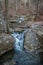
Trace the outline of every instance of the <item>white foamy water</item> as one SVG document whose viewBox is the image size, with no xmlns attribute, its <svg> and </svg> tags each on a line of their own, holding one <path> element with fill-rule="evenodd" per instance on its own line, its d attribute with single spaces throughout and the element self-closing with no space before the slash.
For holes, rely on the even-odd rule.
<svg viewBox="0 0 43 65">
<path fill-rule="evenodd" d="M 26 30 L 20 33 L 16 32 L 15 32 L 12 34 L 11 34 L 16 40 L 16 42 L 14 44 L 14 49 L 16 50 L 23 51 L 23 47 L 24 37 L 25 33 L 29 30 L 27 28 Z"/>
</svg>

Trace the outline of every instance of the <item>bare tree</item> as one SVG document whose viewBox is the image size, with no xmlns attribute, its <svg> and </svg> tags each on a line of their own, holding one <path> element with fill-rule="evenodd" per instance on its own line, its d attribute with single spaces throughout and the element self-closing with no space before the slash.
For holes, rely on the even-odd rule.
<svg viewBox="0 0 43 65">
<path fill-rule="evenodd" d="M 36 10 L 35 19 L 34 19 L 35 21 L 39 12 L 39 4 L 40 0 L 36 0 L 34 1 L 36 6 Z"/>
<path fill-rule="evenodd" d="M 3 2 L 2 4 L 3 0 L 0 0 L 0 21 L 2 25 L 3 30 L 6 32 L 6 20 L 5 22 L 4 17 L 2 13 L 2 6 Z"/>
<path fill-rule="evenodd" d="M 8 21 L 8 1 L 10 0 L 5 0 L 5 19 L 6 21 L 7 33 L 9 32 Z"/>
</svg>

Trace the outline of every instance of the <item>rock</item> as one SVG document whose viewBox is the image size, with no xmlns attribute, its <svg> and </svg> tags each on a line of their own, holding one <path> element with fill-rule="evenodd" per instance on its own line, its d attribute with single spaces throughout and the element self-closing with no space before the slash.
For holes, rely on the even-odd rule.
<svg viewBox="0 0 43 65">
<path fill-rule="evenodd" d="M 20 32 L 21 32 L 25 29 L 21 28 L 16 28 L 13 30 Z"/>
<path fill-rule="evenodd" d="M 14 60 L 10 60 L 12 61 L 6 62 L 2 65 L 16 65 L 16 62 Z"/>
<path fill-rule="evenodd" d="M 19 27 L 17 28 L 13 28 L 15 29 L 10 28 L 9 30 L 11 33 L 15 31 L 17 32 L 21 32 L 25 29 Z"/>
<path fill-rule="evenodd" d="M 43 38 L 43 23 L 38 24 L 40 23 L 37 24 L 37 23 L 34 24 L 32 24 L 31 27 L 34 32 L 39 36 L 42 38 Z"/>
<path fill-rule="evenodd" d="M 38 55 L 39 53 L 39 57 L 40 61 L 42 64 L 43 65 L 43 52 L 39 52 Z"/>
<path fill-rule="evenodd" d="M 33 51 L 37 49 L 38 48 L 40 44 L 36 34 L 35 33 L 35 32 L 30 29 L 29 29 L 27 33 L 25 34 L 25 38 L 24 47 L 25 49 Z"/>
<path fill-rule="evenodd" d="M 13 43 L 14 45 L 15 40 L 11 35 L 7 34 L 2 34 L 0 37 L 0 55 L 12 49 L 13 47 Z"/>
<path fill-rule="evenodd" d="M 40 50 L 39 48 L 38 52 L 42 52 L 43 50 L 43 23 L 34 23 L 34 25 L 33 23 L 31 27 L 32 29 L 32 30 L 36 33 L 40 43 Z"/>
<path fill-rule="evenodd" d="M 39 48 L 38 52 L 43 52 L 43 34 L 39 34 L 41 35 L 38 34 L 38 37 L 40 42 L 40 50 Z"/>
<path fill-rule="evenodd" d="M 33 23 L 31 26 L 32 29 L 39 35 L 43 35 L 43 23 L 39 23 L 35 22 L 37 23 Z"/>
</svg>

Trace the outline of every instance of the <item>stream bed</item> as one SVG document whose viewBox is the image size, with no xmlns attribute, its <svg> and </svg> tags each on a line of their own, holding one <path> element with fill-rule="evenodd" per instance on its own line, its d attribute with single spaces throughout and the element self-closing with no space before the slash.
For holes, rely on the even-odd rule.
<svg viewBox="0 0 43 65">
<path fill-rule="evenodd" d="M 24 52 L 18 52 L 18 53 L 15 53 L 14 50 L 11 50 L 11 51 L 3 55 L 2 55 L 2 57 L 0 57 L 0 65 L 43 65 L 43 61 L 42 60 L 43 60 L 43 58 L 42 55 L 43 53 L 40 53 L 40 55 L 39 54 L 35 54 L 34 52 L 27 52 L 27 51 L 24 51 Z M 40 55 L 41 55 L 41 56 Z"/>
<path fill-rule="evenodd" d="M 27 51 L 28 50 L 24 49 L 23 44 L 24 46 L 24 37 L 25 33 L 29 30 L 27 28 L 26 30 L 20 33 L 16 32 L 15 32 L 12 34 L 11 34 L 16 40 L 15 44 L 14 42 L 14 47 L 11 51 L 7 52 L 0 57 L 0 65 L 43 65 L 43 52 L 38 53 Z"/>
</svg>

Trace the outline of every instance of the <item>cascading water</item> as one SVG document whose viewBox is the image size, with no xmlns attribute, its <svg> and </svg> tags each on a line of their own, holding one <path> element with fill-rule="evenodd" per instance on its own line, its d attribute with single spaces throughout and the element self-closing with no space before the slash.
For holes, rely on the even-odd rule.
<svg viewBox="0 0 43 65">
<path fill-rule="evenodd" d="M 32 40 L 32 43 L 34 43 L 33 38 L 34 40 L 36 39 L 36 37 L 35 34 L 32 32 L 31 29 L 25 29 L 23 32 L 13 32 L 13 34 L 11 34 L 16 39 L 16 42 L 14 44 L 15 53 L 14 50 L 11 51 L 11 53 L 9 52 L 7 54 L 5 54 L 5 56 L 4 55 L 2 59 L 0 59 L 0 63 L 1 65 L 43 65 L 40 63 L 39 55 L 33 52 L 29 52 L 29 51 L 27 52 L 27 50 L 23 50 L 23 45 L 24 45 L 24 36 L 25 36 L 25 34 L 27 32 L 29 33 L 29 41 L 31 41 Z M 38 41 L 35 41 L 38 42 Z M 35 39 L 34 38 L 35 38 Z M 16 64 L 15 64 L 16 63 Z"/>
<path fill-rule="evenodd" d="M 14 42 L 14 47 L 15 51 L 19 50 L 17 51 L 23 51 L 23 47 L 24 37 L 25 33 L 29 30 L 27 28 L 26 30 L 20 33 L 19 32 L 15 32 L 12 34 L 11 34 L 16 40 L 15 44 Z"/>
</svg>

